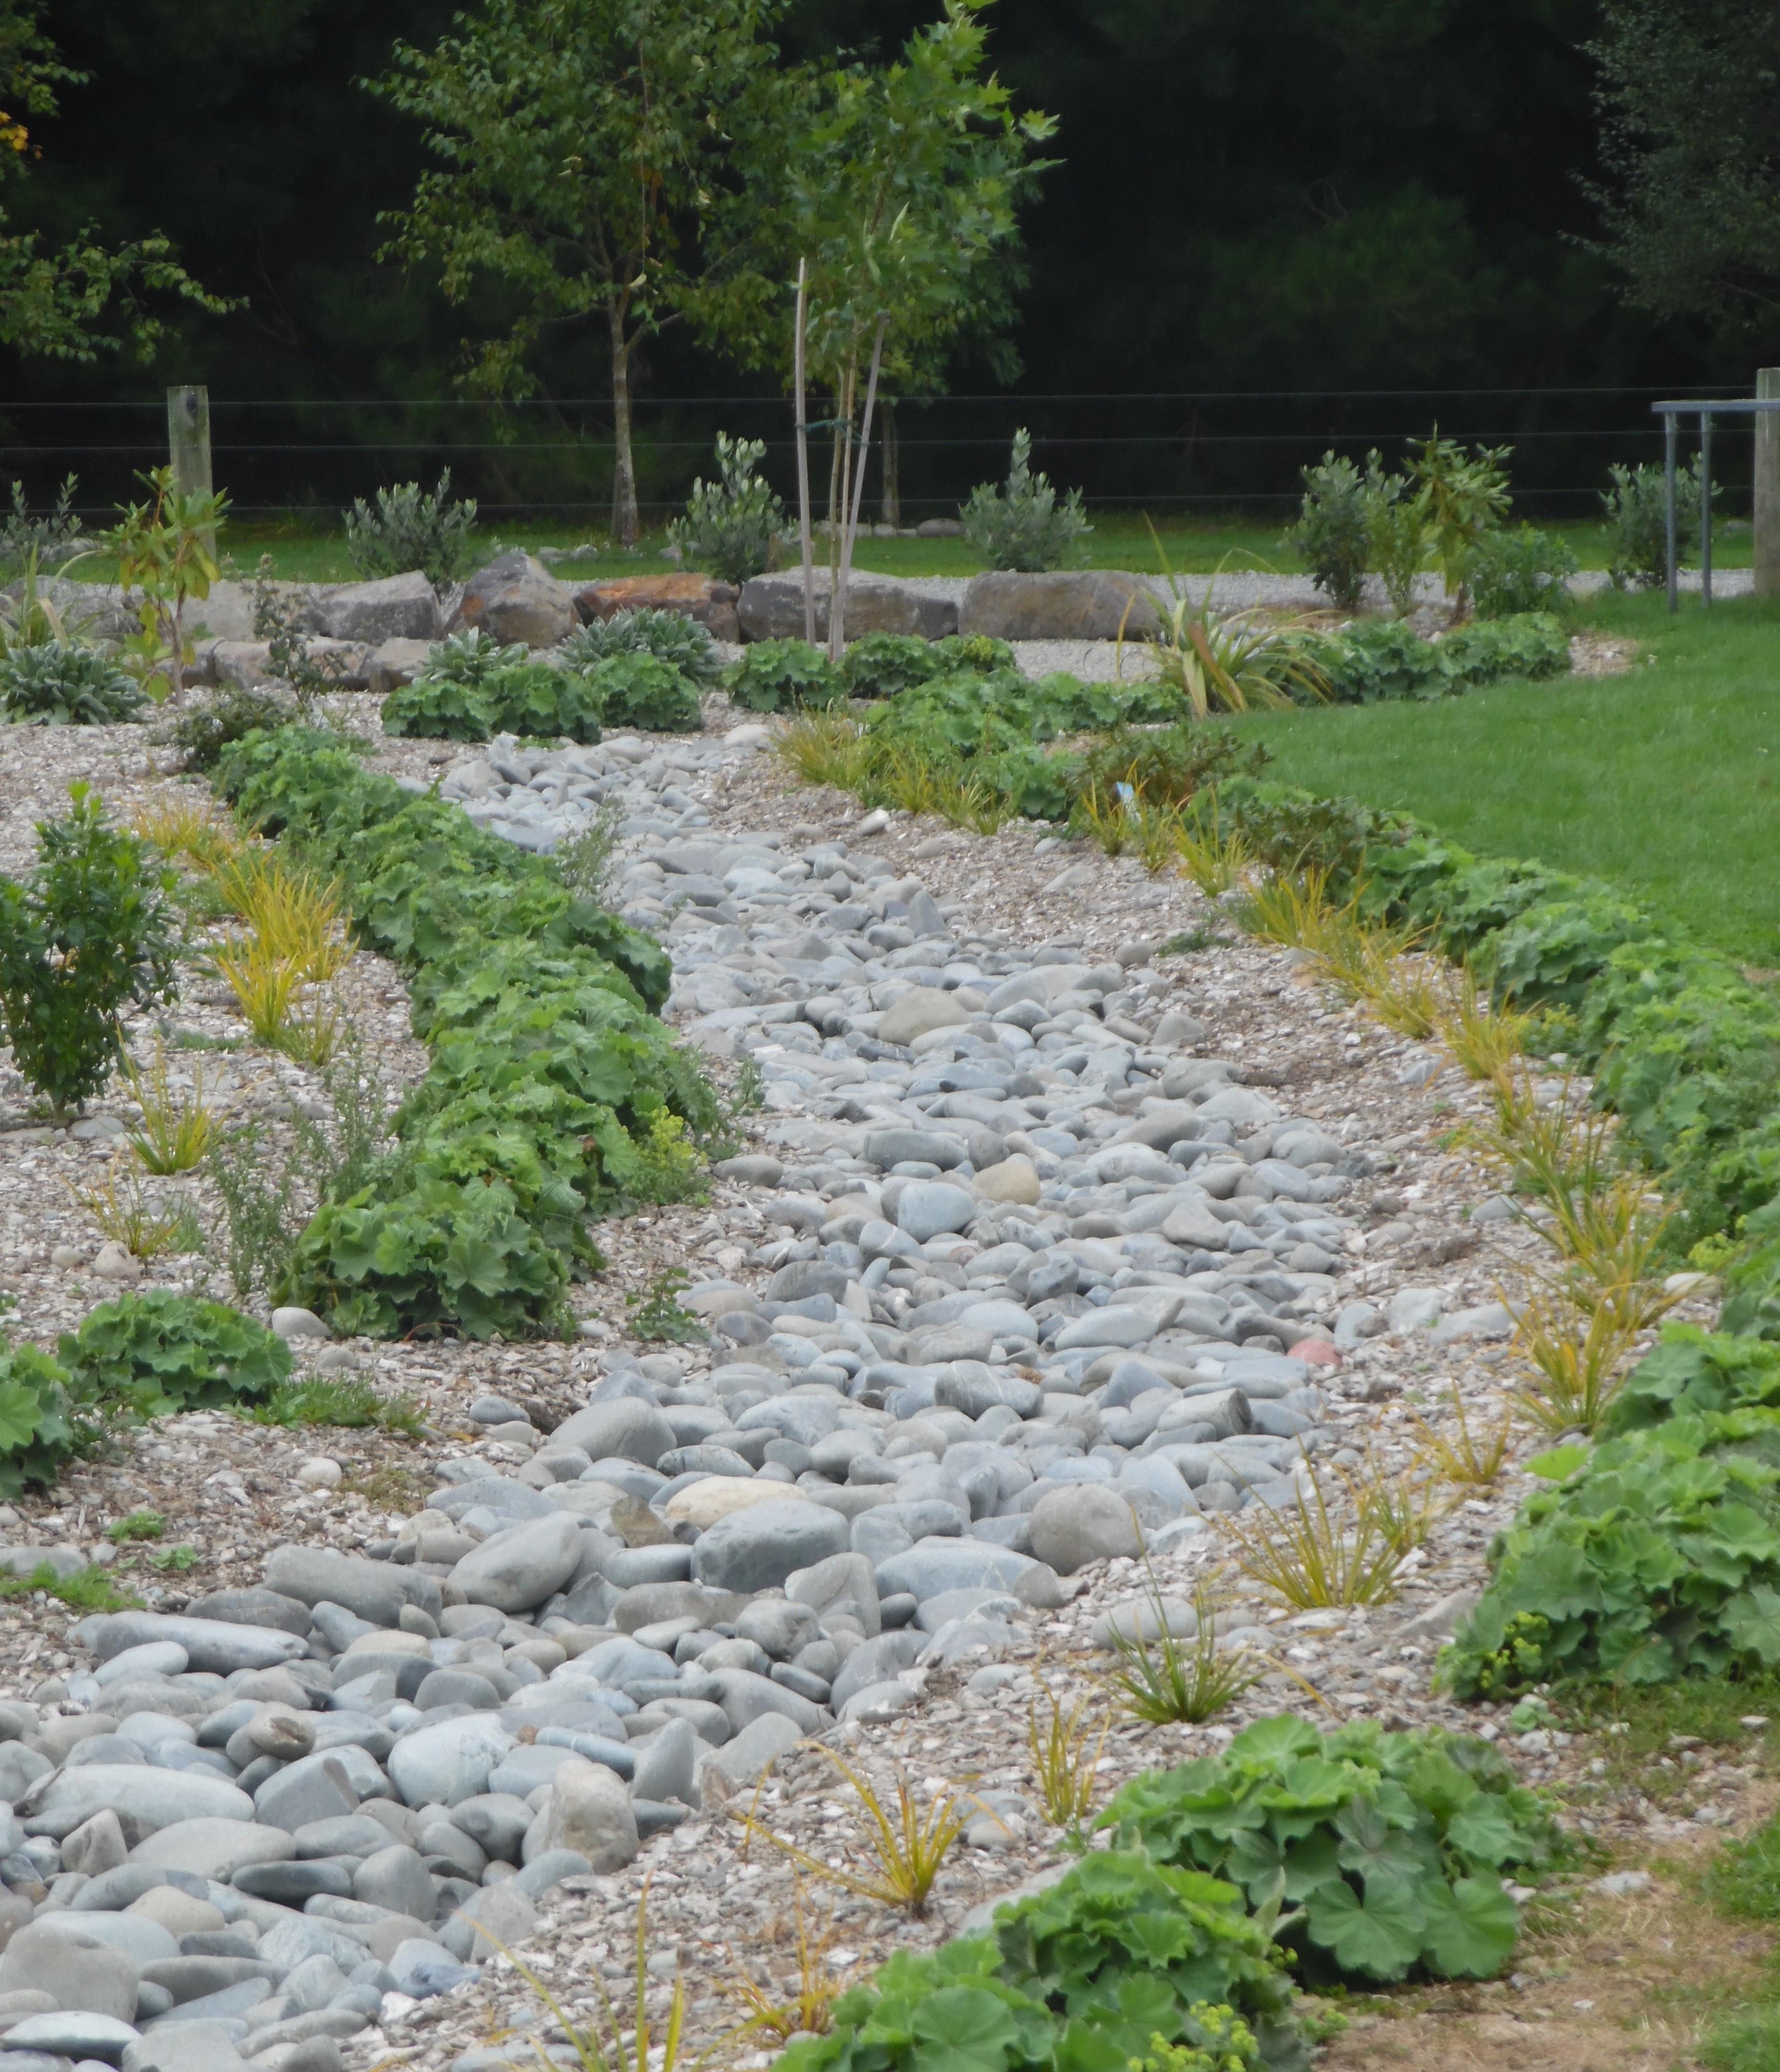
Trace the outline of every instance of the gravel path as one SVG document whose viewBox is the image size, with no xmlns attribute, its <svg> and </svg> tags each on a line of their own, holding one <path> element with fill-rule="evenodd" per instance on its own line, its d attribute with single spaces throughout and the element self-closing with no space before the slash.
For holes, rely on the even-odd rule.
<svg viewBox="0 0 1780 2072">
<path fill-rule="evenodd" d="M 586 1290 L 575 1342 L 508 1347 L 297 1343 L 305 1358 L 358 1371 L 421 1406 L 426 1436 L 270 1433 L 219 1414 L 170 1420 L 0 1513 L 7 1557 L 112 1560 L 150 1609 L 81 1622 L 39 1597 L 0 1619 L 0 1787 L 17 1823 L 0 1837 L 0 2025 L 22 2020 L 71 1932 L 104 1938 L 78 1959 L 140 2037 L 125 2066 L 314 2072 L 395 2063 L 477 2072 L 519 2054 L 504 2029 L 562 2041 L 475 1926 L 522 1951 L 580 2019 L 629 1971 L 639 1893 L 649 1880 L 652 1992 L 681 1971 L 699 2042 L 732 2023 L 735 1969 L 783 1978 L 797 1915 L 791 1865 L 730 1817 L 741 1807 L 819 1857 L 861 1867 L 858 1821 L 815 1735 L 889 1786 L 968 1786 L 983 1802 L 921 1922 L 835 1895 L 828 1961 L 845 1975 L 956 1930 L 972 1910 L 1059 1861 L 1023 1751 L 1039 1684 L 1092 1699 L 1108 1618 L 1135 1615 L 1139 1527 L 1174 1621 L 1200 1586 L 1218 1590 L 1221 1640 L 1267 1650 L 1263 1682 L 1206 1729 L 1111 1725 L 1104 1785 L 1219 1744 L 1247 1717 L 1281 1708 L 1504 1731 L 1502 1716 L 1431 1695 L 1431 1663 L 1527 1483 L 1515 1469 L 1444 1516 L 1387 1606 L 1290 1614 L 1232 1565 L 1227 1520 L 1293 1503 L 1313 1462 L 1404 1464 L 1454 1391 L 1474 1420 L 1496 1416 L 1514 1380 L 1502 1340 L 1531 1240 L 1454 1133 L 1483 1104 L 1457 1073 L 1309 985 L 1290 956 L 1245 943 L 1190 886 L 1017 825 L 980 840 L 790 784 L 765 735 L 712 701 L 703 736 L 619 739 L 553 756 L 388 742 L 382 763 L 536 847 L 615 799 L 625 817 L 615 897 L 673 952 L 672 1018 L 731 1084 L 754 1077 L 763 1103 L 706 1198 L 601 1228 L 611 1269 Z M 24 1128 L 20 1089 L 0 1083 L 0 1267 L 23 1334 L 46 1343 L 106 1291 L 59 1183 L 105 1155 L 128 1104 L 108 1099 L 72 1136 Z M 16 869 L 31 808 L 83 775 L 122 805 L 154 780 L 139 730 L 8 733 L 2 855 Z M 390 968 L 360 956 L 344 991 L 392 1090 L 421 1070 Z M 638 1338 L 636 1299 L 674 1269 L 702 1332 L 684 1344 Z M 269 1116 L 318 1091 L 246 1050 L 229 1067 Z M 150 1508 L 189 1568 L 111 1548 L 106 1526 Z M 198 975 L 176 1014 L 240 1031 Z M 1599 1832 L 1663 1830 L 1649 1807 L 1603 1806 Z M 1561 1737 L 1523 1737 L 1527 1774 L 1558 1774 Z M 1736 1815 L 1739 1773 L 1707 1778 L 1713 1818 Z"/>
</svg>

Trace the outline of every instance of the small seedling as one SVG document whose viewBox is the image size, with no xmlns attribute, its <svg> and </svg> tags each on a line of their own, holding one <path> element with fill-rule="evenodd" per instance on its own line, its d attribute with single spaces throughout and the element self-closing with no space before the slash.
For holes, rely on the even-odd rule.
<svg viewBox="0 0 1780 2072">
<path fill-rule="evenodd" d="M 1449 1484 L 1460 1487 L 1492 1488 L 1500 1477 L 1513 1446 L 1516 1429 L 1515 1409 L 1510 1404 L 1494 1424 L 1474 1429 L 1462 1397 L 1454 1384 L 1449 1393 L 1456 1433 L 1432 1426 L 1417 1413 L 1414 1414 L 1419 1436 L 1418 1457 L 1434 1474 Z"/>
<path fill-rule="evenodd" d="M 1104 1715 L 1097 1723 L 1088 1716 L 1087 1701 L 1080 1699 L 1067 1710 L 1054 1689 L 1041 1682 L 1029 1710 L 1029 1746 L 1033 1771 L 1048 1821 L 1071 1836 L 1077 1836 L 1091 1811 L 1097 1782 L 1097 1765 L 1111 1721 Z"/>
<path fill-rule="evenodd" d="M 770 1980 L 763 1985 L 726 1943 L 733 1975 L 720 1988 L 744 2013 L 734 2040 L 763 2035 L 782 2047 L 799 2035 L 825 2035 L 832 2027 L 833 2004 L 846 1988 L 846 1982 L 829 1967 L 827 1955 L 837 1934 L 832 1913 L 814 1930 L 807 1913 L 803 1881 L 795 1881 L 794 1898 L 796 1921 L 797 1984 L 787 1995 L 776 1992 Z"/>
<path fill-rule="evenodd" d="M 345 1379 L 319 1378 L 282 1382 L 252 1414 L 255 1422 L 282 1427 L 323 1426 L 348 1429 L 380 1428 L 417 1437 L 423 1429 L 420 1413 L 408 1397 L 384 1398 L 367 1382 Z"/>
<path fill-rule="evenodd" d="M 123 1246 L 134 1257 L 146 1262 L 166 1253 L 180 1256 L 202 1250 L 203 1235 L 191 1203 L 182 1195 L 159 1207 L 146 1195 L 131 1164 L 120 1157 L 108 1166 L 104 1181 L 92 1188 L 69 1187 L 71 1197 L 91 1215 L 104 1237 Z"/>
<path fill-rule="evenodd" d="M 107 1537 L 115 1544 L 121 1545 L 132 1542 L 159 1540 L 166 1531 L 166 1521 L 159 1514 L 150 1511 L 138 1511 L 114 1523 L 108 1528 Z"/>
<path fill-rule="evenodd" d="M 154 1059 L 146 1076 L 134 1059 L 126 1059 L 123 1072 L 142 1115 L 142 1122 L 124 1138 L 148 1174 L 163 1177 L 190 1170 L 200 1163 L 220 1130 L 217 1111 L 206 1105 L 203 1065 L 195 1065 L 190 1092 L 175 1090 L 171 1083 L 165 1044 L 157 1041 Z"/>
<path fill-rule="evenodd" d="M 195 1565 L 198 1557 L 196 1549 L 189 1544 L 179 1544 L 172 1547 L 158 1548 L 151 1552 L 149 1558 L 151 1565 L 158 1571 L 183 1572 L 188 1571 Z"/>
<path fill-rule="evenodd" d="M 684 1343 L 702 1338 L 704 1328 L 699 1318 L 678 1304 L 678 1293 L 690 1284 L 686 1272 L 675 1268 L 653 1276 L 644 1289 L 627 1297 L 627 1305 L 632 1310 L 631 1327 L 636 1336 L 644 1340 Z"/>
<path fill-rule="evenodd" d="M 1242 1571 L 1300 1610 L 1383 1603 L 1395 1594 L 1396 1578 L 1408 1550 L 1393 1544 L 1385 1508 L 1377 1502 L 1367 1503 L 1343 1478 L 1335 1475 L 1354 1511 L 1352 1526 L 1343 1525 L 1333 1513 L 1322 1478 L 1313 1474 L 1306 1478 L 1298 1506 L 1277 1510 L 1260 1505 L 1230 1519 L 1228 1527 Z"/>
<path fill-rule="evenodd" d="M 634 2004 L 622 2009 L 615 2005 L 596 1971 L 592 1980 L 601 2005 L 599 2013 L 584 2027 L 576 2023 L 539 1975 L 485 1929 L 478 1931 L 511 1965 L 548 2009 L 561 2041 L 553 2039 L 549 2049 L 535 2035 L 526 2039 L 542 2072 L 562 2072 L 564 2047 L 572 2050 L 581 2072 L 680 2072 L 689 2062 L 682 2054 L 684 2012 L 684 1984 L 676 1972 L 665 2027 L 656 2028 L 648 2008 L 648 1938 L 647 1908 L 649 1886 L 646 1880 L 639 1900 L 635 1935 Z M 708 2050 L 690 2062 L 693 2072 L 713 2054 Z M 516 2062 L 513 2072 L 524 2072 Z"/>
<path fill-rule="evenodd" d="M 757 1836 L 790 1856 L 808 1873 L 869 1899 L 922 1917 L 941 1867 L 979 1803 L 968 1795 L 936 1789 L 923 1812 L 905 1772 L 897 1768 L 895 1807 L 888 1809 L 870 1778 L 831 1749 L 812 1743 L 813 1751 L 832 1763 L 853 1790 L 865 1817 L 865 1854 L 875 1860 L 876 1869 L 862 1875 L 824 1861 L 765 1827 L 752 1811 L 737 1814 L 750 1840 Z"/>
<path fill-rule="evenodd" d="M 142 1600 L 117 1589 L 105 1568 L 88 1566 L 62 1577 L 47 1562 L 41 1564 L 28 1576 L 23 1577 L 0 1571 L 0 1601 L 17 1601 L 40 1592 L 78 1612 L 106 1614 L 140 1608 Z"/>
<path fill-rule="evenodd" d="M 1259 1680 L 1266 1670 L 1263 1657 L 1248 1646 L 1219 1649 L 1216 1642 L 1217 1606 L 1203 1589 L 1195 1593 L 1192 1633 L 1178 1636 L 1167 1614 L 1159 1588 L 1151 1577 L 1149 1594 L 1157 1631 L 1154 1638 L 1112 1629 L 1111 1642 L 1120 1665 L 1108 1675 L 1108 1685 L 1127 1713 L 1145 1724 L 1202 1724 L 1215 1716 Z"/>
</svg>

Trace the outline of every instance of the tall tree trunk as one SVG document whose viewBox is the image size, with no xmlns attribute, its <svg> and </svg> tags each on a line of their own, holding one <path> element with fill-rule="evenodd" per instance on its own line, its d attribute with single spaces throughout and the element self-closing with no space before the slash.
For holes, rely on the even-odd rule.
<svg viewBox="0 0 1780 2072">
<path fill-rule="evenodd" d="M 882 421 L 881 442 L 882 486 L 880 517 L 882 524 L 900 528 L 902 523 L 899 482 L 899 444 L 894 400 L 886 397 L 881 405 Z"/>
<path fill-rule="evenodd" d="M 627 549 L 636 546 L 639 528 L 634 462 L 628 359 L 631 341 L 626 339 L 622 308 L 615 302 L 608 306 L 611 339 L 615 447 L 611 528 L 616 545 Z"/>
<path fill-rule="evenodd" d="M 861 427 L 845 516 L 845 532 L 837 585 L 831 596 L 830 658 L 838 664 L 844 656 L 846 594 L 857 534 L 870 442 L 874 406 L 888 319 L 880 316 L 869 367 Z"/>
</svg>

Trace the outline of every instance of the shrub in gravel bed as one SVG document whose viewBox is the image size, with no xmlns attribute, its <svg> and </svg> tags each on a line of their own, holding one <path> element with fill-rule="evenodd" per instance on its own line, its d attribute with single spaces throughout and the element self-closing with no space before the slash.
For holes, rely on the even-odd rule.
<svg viewBox="0 0 1780 2072">
<path fill-rule="evenodd" d="M 598 691 L 590 677 L 551 664 L 525 662 L 496 668 L 475 681 L 424 672 L 388 695 L 383 705 L 383 730 L 392 735 L 475 742 L 486 741 L 503 732 L 597 743 L 600 738 L 601 705 Z"/>
<path fill-rule="evenodd" d="M 401 964 L 411 980 L 415 1030 L 433 1050 L 433 1067 L 394 1119 L 401 1153 L 367 1187 L 328 1198 L 301 1239 L 273 1297 L 310 1306 L 343 1331 L 521 1336 L 561 1329 L 568 1277 L 598 1263 L 586 1227 L 589 1216 L 647 1188 L 647 1147 L 656 1116 L 672 1112 L 702 1135 L 716 1126 L 717 1107 L 708 1083 L 653 1013 L 667 996 L 668 962 L 656 944 L 567 890 L 543 862 L 479 830 L 455 808 L 366 771 L 349 750 L 294 728 L 242 745 L 224 759 L 218 781 L 248 821 L 292 838 L 317 866 L 352 888 L 354 922 L 363 938 Z"/>
<path fill-rule="evenodd" d="M 671 662 L 648 652 L 618 652 L 589 666 L 582 676 L 607 728 L 641 728 L 649 731 L 696 733 L 703 726 L 697 682 Z"/>
<path fill-rule="evenodd" d="M 1511 617 L 1480 621 L 1460 627 L 1436 641 L 1424 639 L 1400 621 L 1357 623 L 1334 634 L 1309 636 L 1305 641 L 1305 654 L 1327 680 L 1326 699 L 1335 703 L 1365 703 L 1406 698 L 1431 699 L 1452 695 L 1510 676 L 1541 678 L 1564 673 L 1570 665 L 1567 637 L 1557 618 L 1546 612 L 1523 612 Z"/>
<path fill-rule="evenodd" d="M 60 1363 L 35 1346 L 12 1346 L 0 1334 L 0 1497 L 14 1498 L 27 1485 L 46 1486 L 54 1482 L 60 1464 L 90 1436 L 73 1413 L 69 1397 L 70 1375 Z"/>
<path fill-rule="evenodd" d="M 1458 1696 L 1494 1697 L 1544 1681 L 1568 1679 L 1655 1684 L 1688 1675 L 1770 1671 L 1780 1663 L 1780 1347 L 1672 1325 L 1616 1397 L 1595 1448 L 1560 1447 L 1534 1466 L 1560 1486 L 1534 1495 L 1490 1549 L 1492 1581 L 1442 1659 L 1442 1675 Z"/>
<path fill-rule="evenodd" d="M 634 654 L 646 654 L 668 665 L 696 688 L 714 684 L 721 676 L 723 667 L 709 630 L 687 614 L 670 610 L 639 607 L 621 609 L 607 619 L 594 621 L 574 631 L 562 645 L 561 654 L 567 666 L 585 672 L 611 657 Z"/>
<path fill-rule="evenodd" d="M 1287 1903 L 1273 1930 L 1295 1970 L 1309 1980 L 1400 1981 L 1414 1970 L 1433 1977 L 1490 1977 L 1513 1955 L 1519 1932 L 1519 1910 L 1503 1885 L 1503 1873 L 1536 1873 L 1553 1861 L 1558 1836 L 1545 1807 L 1487 1743 L 1432 1729 L 1395 1734 L 1362 1721 L 1326 1734 L 1286 1714 L 1255 1722 L 1222 1753 L 1136 1778 L 1111 1801 L 1096 1824 L 1157 1860 L 1211 1873 L 1244 1888 L 1256 1908 Z"/>
<path fill-rule="evenodd" d="M 62 1334 L 57 1352 L 70 1377 L 75 1400 L 83 1407 L 144 1418 L 201 1408 L 227 1408 L 262 1403 L 291 1374 L 293 1359 L 288 1346 L 257 1322 L 220 1303 L 163 1290 L 121 1296 L 90 1311 L 76 1333 Z"/>
<path fill-rule="evenodd" d="M 171 870 L 151 862 L 142 841 L 110 825 L 99 799 L 76 784 L 68 817 L 39 824 L 39 861 L 23 885 L 0 874 L 0 1014 L 18 1070 L 60 1120 L 104 1087 L 122 1054 L 120 1016 L 125 1005 L 170 1000 L 176 990 L 173 916 L 166 899 L 175 878 Z"/>
<path fill-rule="evenodd" d="M 986 674 L 1017 667 L 1010 644 L 985 635 L 948 636 L 933 642 L 917 636 L 877 633 L 849 644 L 841 667 L 848 696 L 861 700 L 889 699 L 939 676 L 965 671 Z"/>
<path fill-rule="evenodd" d="M 777 2061 L 781 2072 L 1016 2072 L 1026 2068 L 1122 2072 L 1159 2043 L 1198 2048 L 1223 2035 L 1223 2054 L 1185 2064 L 1300 2072 L 1307 2062 L 1289 2008 L 1290 1992 L 1263 1926 L 1248 1916 L 1235 1888 L 1204 1875 L 1160 1868 L 1138 1855 L 1093 1855 L 1043 1893 L 1000 1912 L 992 1934 L 955 1940 L 929 1953 L 901 1952 L 836 2003 L 829 2033 L 794 2041 Z"/>
<path fill-rule="evenodd" d="M 146 702 L 134 679 L 114 663 L 93 650 L 52 641 L 34 646 L 14 646 L 0 657 L 0 721 L 54 726 L 108 726 L 130 721 Z"/>
<path fill-rule="evenodd" d="M 753 711 L 772 713 L 798 709 L 822 709 L 837 704 L 846 695 L 843 676 L 818 648 L 798 639 L 769 639 L 750 643 L 740 660 L 726 668 L 722 681 L 733 702 Z"/>
</svg>

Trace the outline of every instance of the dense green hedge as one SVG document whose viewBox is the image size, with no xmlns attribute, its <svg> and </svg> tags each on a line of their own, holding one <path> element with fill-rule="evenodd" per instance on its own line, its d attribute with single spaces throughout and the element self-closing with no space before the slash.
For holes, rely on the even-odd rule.
<svg viewBox="0 0 1780 2072">
<path fill-rule="evenodd" d="M 1338 897 L 1356 894 L 1369 915 L 1421 927 L 1448 956 L 1468 959 L 1498 997 L 1546 1010 L 1539 1041 L 1594 1075 L 1595 1100 L 1620 1116 L 1623 1140 L 1648 1161 L 1679 1211 L 1680 1245 L 1725 1234 L 1741 1243 L 1744 1256 L 1728 1270 L 1734 1295 L 1725 1320 L 1731 1329 L 1780 1331 L 1780 1247 L 1774 1241 L 1780 1198 L 1780 998 L 1770 985 L 1752 983 L 1729 957 L 1692 942 L 1607 886 L 1523 861 L 1478 858 L 1408 818 L 1240 778 L 1219 788 L 1223 824 L 1242 828 L 1267 860 L 1288 868 L 1311 864 L 1325 870 Z"/>
<path fill-rule="evenodd" d="M 1240 778 L 1219 787 L 1219 812 L 1277 866 L 1321 868 L 1337 897 L 1355 896 L 1368 914 L 1422 928 L 1449 956 L 1467 958 L 1498 997 L 1544 1009 L 1538 1041 L 1593 1074 L 1595 1101 L 1619 1116 L 1621 1142 L 1649 1164 L 1675 1211 L 1675 1264 L 1688 1252 L 1720 1267 L 1728 1289 L 1718 1337 L 1675 1326 L 1626 1383 L 1597 1446 L 1551 1456 L 1560 1486 L 1535 1495 L 1491 1549 L 1492 1583 L 1448 1656 L 1446 1675 L 1462 1695 L 1493 1695 L 1554 1677 L 1658 1682 L 1687 1674 L 1738 1674 L 1780 1666 L 1780 997 L 1722 954 L 1689 940 L 1609 886 L 1525 861 L 1479 859 L 1404 817 Z"/>
<path fill-rule="evenodd" d="M 382 1335 L 445 1330 L 509 1338 L 561 1328 L 567 1279 L 596 1259 L 585 1229 L 589 1215 L 648 1188 L 648 1160 L 639 1148 L 664 1108 L 703 1132 L 717 1121 L 713 1094 L 656 1014 L 668 993 L 671 968 L 658 944 L 565 889 L 545 862 L 478 828 L 456 808 L 368 771 L 351 750 L 314 730 L 292 728 L 240 742 L 218 764 L 217 786 L 249 824 L 287 838 L 348 890 L 356 931 L 409 974 L 416 1031 L 433 1050 L 432 1068 L 396 1117 L 401 1153 L 378 1181 L 346 1198 L 323 1202 L 275 1297 L 313 1308 L 341 1333 Z"/>
</svg>

